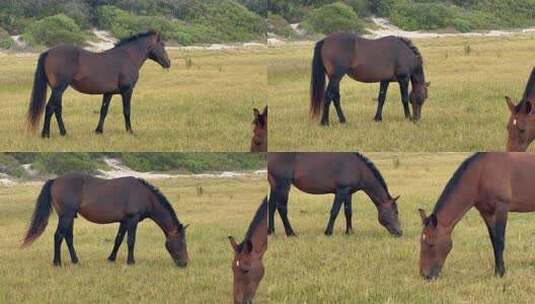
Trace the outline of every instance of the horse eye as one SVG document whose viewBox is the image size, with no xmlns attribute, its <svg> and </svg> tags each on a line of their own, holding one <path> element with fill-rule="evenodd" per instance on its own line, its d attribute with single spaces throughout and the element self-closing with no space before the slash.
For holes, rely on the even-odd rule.
<svg viewBox="0 0 535 304">
<path fill-rule="evenodd" d="M 521 134 L 525 133 L 525 129 L 518 129 L 520 134 Z"/>
</svg>

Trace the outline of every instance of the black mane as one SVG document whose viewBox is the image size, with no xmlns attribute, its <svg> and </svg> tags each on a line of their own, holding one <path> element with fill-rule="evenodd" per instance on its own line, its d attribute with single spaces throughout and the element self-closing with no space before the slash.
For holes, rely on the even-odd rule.
<svg viewBox="0 0 535 304">
<path fill-rule="evenodd" d="M 444 204 L 451 192 L 455 189 L 461 178 L 470 165 L 482 157 L 487 153 L 484 152 L 477 152 L 465 160 L 463 162 L 458 168 L 448 182 L 438 200 L 433 210 L 433 214 L 436 214 Z"/>
<path fill-rule="evenodd" d="M 136 178 L 155 195 L 159 202 L 170 214 L 173 220 L 177 225 L 180 231 L 183 227 L 182 225 L 179 221 L 173 208 L 169 201 L 167 199 L 159 189 L 145 180 L 140 178 Z"/>
<path fill-rule="evenodd" d="M 266 196 L 261 204 L 257 210 L 257 211 L 251 222 L 243 240 L 239 245 L 239 251 L 241 251 L 246 241 L 250 239 L 255 231 L 257 226 L 264 220 L 267 220 L 268 209 L 268 205 L 267 196 Z"/>
<path fill-rule="evenodd" d="M 364 162 L 367 166 L 372 172 L 379 182 L 384 188 L 390 196 L 387 185 L 383 177 L 377 168 L 372 161 L 362 154 L 358 152 L 355 152 L 355 155 Z"/>
<path fill-rule="evenodd" d="M 410 39 L 403 37 L 396 37 L 399 39 L 413 52 L 417 59 L 418 64 L 421 66 L 423 65 L 423 58 L 418 48 L 414 45 Z"/>
<path fill-rule="evenodd" d="M 157 32 L 153 30 L 149 30 L 149 31 L 139 33 L 132 35 L 132 36 L 121 39 L 115 44 L 115 47 L 118 47 L 145 37 L 151 36 L 152 35 L 157 34 Z"/>
<path fill-rule="evenodd" d="M 533 94 L 535 90 L 535 68 L 533 68 L 526 86 L 523 96 L 523 100 L 526 100 L 529 96 Z M 534 101 L 535 103 L 535 100 Z"/>
</svg>

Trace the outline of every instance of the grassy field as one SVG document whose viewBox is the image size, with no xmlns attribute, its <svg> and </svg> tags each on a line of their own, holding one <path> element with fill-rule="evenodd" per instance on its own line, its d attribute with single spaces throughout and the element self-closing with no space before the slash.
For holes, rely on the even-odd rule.
<svg viewBox="0 0 535 304">
<path fill-rule="evenodd" d="M 333 106 L 330 113 L 331 126 L 327 128 L 319 127 L 319 121 L 312 121 L 309 116 L 309 101 L 310 69 L 313 44 L 294 44 L 270 49 L 271 57 L 269 61 L 268 78 L 270 113 L 270 128 L 269 151 L 348 151 L 356 149 L 367 151 L 400 151 L 404 152 L 441 151 L 460 151 L 504 150 L 507 136 L 505 127 L 509 115 L 504 96 L 509 95 L 516 99 L 521 97 L 530 72 L 535 62 L 535 41 L 531 35 L 499 38 L 457 38 L 413 39 L 424 57 L 426 80 L 432 82 L 428 99 L 423 108 L 421 121 L 416 124 L 405 121 L 397 83 L 390 85 L 383 113 L 383 122 L 379 124 L 373 121 L 379 84 L 362 84 L 345 77 L 341 84 L 342 107 L 348 120 L 346 125 L 339 125 Z"/>
<path fill-rule="evenodd" d="M 281 222 L 277 214 L 276 227 L 276 236 L 271 238 L 269 248 L 270 267 L 267 281 L 272 303 L 534 303 L 535 288 L 532 283 L 535 278 L 535 245 L 533 241 L 534 215 L 510 213 L 507 230 L 505 257 L 507 273 L 503 279 L 495 279 L 494 274 L 494 259 L 486 228 L 476 210 L 471 210 L 455 229 L 453 235 L 454 247 L 447 260 L 441 277 L 437 282 L 427 283 L 418 274 L 419 242 L 421 221 L 416 208 L 424 207 L 429 213 L 443 188 L 457 167 L 468 154 L 403 154 L 367 153 L 383 174 L 393 195 L 401 195 L 399 202 L 400 216 L 404 233 L 401 239 L 392 238 L 377 221 L 377 213 L 374 206 L 364 194 L 354 196 L 354 235 L 344 236 L 345 222 L 342 211 L 338 218 L 333 237 L 327 237 L 323 235 L 332 201 L 332 195 L 318 196 L 304 194 L 295 189 L 290 193 L 289 216 L 298 237 L 289 239 L 284 236 Z"/>
<path fill-rule="evenodd" d="M 52 267 L 53 239 L 57 218 L 54 214 L 46 231 L 29 249 L 22 250 L 18 247 L 34 207 L 34 203 L 41 185 L 21 185 L 0 188 L 0 303 L 226 303 L 230 303 L 232 298 L 232 277 L 231 266 L 233 255 L 227 236 L 233 235 L 241 240 L 256 210 L 267 190 L 265 175 L 238 179 L 192 179 L 186 178 L 151 181 L 158 186 L 173 204 L 180 220 L 191 225 L 188 229 L 187 242 L 191 262 L 185 270 L 176 267 L 164 247 L 164 236 L 157 226 L 149 220 L 143 221 L 138 230 L 136 246 L 136 266 L 126 267 L 126 243 L 122 245 L 116 264 L 109 264 L 106 259 L 112 248 L 117 226 L 92 224 L 82 218 L 76 219 L 74 238 L 80 264 L 76 266 L 71 265 L 66 248 L 62 248 L 64 268 Z M 270 289 L 268 282 L 275 282 L 275 273 L 269 270 L 258 292 L 258 303 L 268 303 Z M 265 262 L 270 270 L 273 262 L 272 255 L 266 253 Z M 200 185 L 204 190 L 202 196 L 196 191 Z"/>
<path fill-rule="evenodd" d="M 42 140 L 38 135 L 26 132 L 25 118 L 30 96 L 37 56 L 0 55 L 0 97 L 2 118 L 0 122 L 0 151 L 248 151 L 252 134 L 252 107 L 263 107 L 266 103 L 266 50 L 261 48 L 242 48 L 221 51 L 177 50 L 168 51 L 173 63 L 171 69 L 166 71 L 152 61 L 147 61 L 141 71 L 132 101 L 132 124 L 135 135 L 130 135 L 125 132 L 120 95 L 113 98 L 104 128 L 104 135 L 97 135 L 93 132 L 97 125 L 102 97 L 81 94 L 69 88 L 63 97 L 63 116 L 68 134 L 65 138 L 60 138 L 55 119 L 52 123 L 50 140 Z"/>
</svg>

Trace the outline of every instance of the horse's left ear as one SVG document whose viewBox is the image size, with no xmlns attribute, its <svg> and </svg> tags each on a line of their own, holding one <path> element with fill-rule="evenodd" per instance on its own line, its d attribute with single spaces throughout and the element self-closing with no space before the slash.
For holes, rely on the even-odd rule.
<svg viewBox="0 0 535 304">
<path fill-rule="evenodd" d="M 418 209 L 419 214 L 421 218 L 423 224 L 425 224 L 426 219 L 427 217 L 426 213 L 424 209 Z"/>
<path fill-rule="evenodd" d="M 262 115 L 263 116 L 267 116 L 268 109 L 267 105 L 266 105 L 263 110 Z"/>
<path fill-rule="evenodd" d="M 183 229 L 184 230 L 185 230 L 191 225 L 189 224 L 188 224 L 184 226 Z"/>
<path fill-rule="evenodd" d="M 426 82 L 425 85 L 426 87 L 430 87 L 431 83 L 432 82 Z"/>
<path fill-rule="evenodd" d="M 232 247 L 235 252 L 239 252 L 238 251 L 239 246 L 235 240 L 232 236 L 228 236 L 229 241 Z"/>
<path fill-rule="evenodd" d="M 509 96 L 505 96 L 506 102 L 511 113 L 512 112 L 513 114 L 515 107 L 515 105 L 511 98 Z"/>
<path fill-rule="evenodd" d="M 253 111 L 254 117 L 257 118 L 258 118 L 259 115 L 260 117 L 260 113 L 258 109 L 256 108 L 254 108 Z"/>
<path fill-rule="evenodd" d="M 400 197 L 400 195 L 396 196 L 394 199 L 393 197 L 393 202 L 397 202 L 397 201 Z"/>
</svg>

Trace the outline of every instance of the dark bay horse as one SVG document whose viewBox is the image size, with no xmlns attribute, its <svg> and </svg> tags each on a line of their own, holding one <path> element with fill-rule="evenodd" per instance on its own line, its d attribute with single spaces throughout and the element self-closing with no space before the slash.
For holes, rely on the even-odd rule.
<svg viewBox="0 0 535 304">
<path fill-rule="evenodd" d="M 352 233 L 352 194 L 361 190 L 367 194 L 375 205 L 378 211 L 378 220 L 393 236 L 401 236 L 402 232 L 400 225 L 398 210 L 396 201 L 399 197 L 394 198 L 390 195 L 385 181 L 375 165 L 367 158 L 359 153 L 268 153 L 268 179 L 271 187 L 270 198 L 269 226 L 268 233 L 274 233 L 274 215 L 276 210 L 278 211 L 284 226 L 287 236 L 295 235 L 287 216 L 288 195 L 292 184 L 303 192 L 314 194 L 322 194 L 333 193 L 335 196 L 325 234 L 332 235 L 334 223 L 342 205 L 344 204 L 346 223 L 346 234 Z"/>
<path fill-rule="evenodd" d="M 233 287 L 234 303 L 251 303 L 256 293 L 256 291 L 264 274 L 264 266 L 262 260 L 264 254 L 267 249 L 267 224 L 268 202 L 266 197 L 259 207 L 248 229 L 243 241 L 239 244 L 235 241 L 233 237 L 229 235 L 229 240 L 234 252 L 234 258 L 232 266 L 233 272 Z"/>
<path fill-rule="evenodd" d="M 266 105 L 261 114 L 258 109 L 254 108 L 253 112 L 254 116 L 253 125 L 254 127 L 253 132 L 253 136 L 251 140 L 251 145 L 250 152 L 267 152 L 268 130 L 268 109 Z"/>
<path fill-rule="evenodd" d="M 44 232 L 53 206 L 59 218 L 57 229 L 54 236 L 54 258 L 53 263 L 56 267 L 61 265 L 61 242 L 65 239 L 71 258 L 72 263 L 78 263 L 78 258 L 75 251 L 73 241 L 73 229 L 74 219 L 79 214 L 89 221 L 100 224 L 120 223 L 114 246 L 108 260 L 114 262 L 119 248 L 127 232 L 128 253 L 127 264 L 134 264 L 134 249 L 137 227 L 138 223 L 146 218 L 153 220 L 162 230 L 166 238 L 165 246 L 178 267 L 186 267 L 188 260 L 185 231 L 187 227 L 180 223 L 173 208 L 164 195 L 155 187 L 144 180 L 132 177 L 127 177 L 107 180 L 81 174 L 68 174 L 46 182 L 39 195 L 30 225 L 23 241 L 23 247 L 28 246 Z"/>
<path fill-rule="evenodd" d="M 30 128 L 35 129 L 44 110 L 48 84 L 53 90 L 46 106 L 44 126 L 41 135 L 45 137 L 50 137 L 50 121 L 53 114 L 55 114 L 61 136 L 66 135 L 66 131 L 62 118 L 62 95 L 67 88 L 71 86 L 80 93 L 91 94 L 103 94 L 103 98 L 98 125 L 95 131 L 98 135 L 103 132 L 104 121 L 107 114 L 112 95 L 121 94 L 126 130 L 132 134 L 130 119 L 130 107 L 133 91 L 138 79 L 140 69 L 147 58 L 155 61 L 165 68 L 169 68 L 171 63 L 159 32 L 155 31 L 148 31 L 120 40 L 114 48 L 100 53 L 94 53 L 72 45 L 61 45 L 50 49 L 40 55 L 38 60 L 27 118 Z"/>
<path fill-rule="evenodd" d="M 410 119 L 409 101 L 411 102 L 413 111 L 413 120 L 419 120 L 423 104 L 427 98 L 430 83 L 425 81 L 422 55 L 410 40 L 405 38 L 390 36 L 373 40 L 366 39 L 352 33 L 334 33 L 316 43 L 312 62 L 311 89 L 311 101 L 310 110 L 314 118 L 322 112 L 321 125 L 329 125 L 329 107 L 332 100 L 340 122 L 345 124 L 346 120 L 342 110 L 339 84 L 342 78 L 347 75 L 357 81 L 367 83 L 380 83 L 377 110 L 375 116 L 375 121 L 382 121 L 382 111 L 386 96 L 389 83 L 394 81 L 399 83 L 405 117 Z M 330 79 L 325 91 L 325 74 Z M 412 85 L 412 92 L 408 92 L 409 80 Z"/>
<path fill-rule="evenodd" d="M 528 146 L 535 138 L 535 67 L 531 73 L 522 98 L 520 102 L 516 106 L 511 98 L 507 96 L 505 97 L 511 114 L 507 126 L 508 134 L 507 151 L 514 152 L 522 152 L 526 151 Z"/>
<path fill-rule="evenodd" d="M 476 208 L 486 224 L 494 252 L 495 260 L 495 274 L 500 277 L 504 275 L 505 269 L 503 258 L 503 253 L 505 245 L 505 235 L 508 212 L 535 212 L 535 206 L 535 154 L 497 152 L 493 153 L 476 153 L 464 161 L 456 171 L 445 187 L 436 204 L 431 215 L 427 217 L 424 210 L 419 210 L 424 225 L 420 239 L 421 247 L 419 266 L 421 275 L 429 281 L 438 277 L 449 253 L 453 246 L 451 234 L 456 225 L 472 207 Z"/>
</svg>

